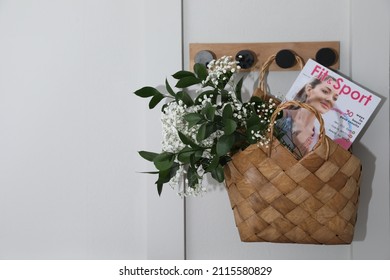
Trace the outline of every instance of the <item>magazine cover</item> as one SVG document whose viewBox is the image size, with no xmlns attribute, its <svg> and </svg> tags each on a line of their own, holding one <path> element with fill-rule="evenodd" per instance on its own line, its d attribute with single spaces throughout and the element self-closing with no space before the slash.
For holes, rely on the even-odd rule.
<svg viewBox="0 0 390 280">
<path fill-rule="evenodd" d="M 299 75 L 286 95 L 286 100 L 295 100 L 307 103 L 316 108 L 322 115 L 325 125 L 326 135 L 332 139 L 344 148 L 348 149 L 359 134 L 380 102 L 380 98 L 372 93 L 364 89 L 346 78 L 323 66 L 315 61 L 310 59 L 301 71 Z M 299 114 L 298 110 L 289 110 L 288 117 L 295 122 L 290 128 L 293 133 L 290 139 L 293 143 L 294 147 L 301 145 L 301 155 L 305 154 L 304 150 L 316 143 L 315 135 L 319 125 L 318 121 L 314 120 L 314 124 L 312 128 L 309 121 L 305 115 Z M 293 140 L 294 131 L 298 131 L 302 133 L 306 130 L 306 135 L 300 135 L 301 139 Z"/>
</svg>

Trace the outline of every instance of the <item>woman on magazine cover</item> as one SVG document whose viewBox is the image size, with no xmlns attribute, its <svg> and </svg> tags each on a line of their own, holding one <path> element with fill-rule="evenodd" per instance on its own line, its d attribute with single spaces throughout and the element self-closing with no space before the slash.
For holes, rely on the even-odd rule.
<svg viewBox="0 0 390 280">
<path fill-rule="evenodd" d="M 276 126 L 280 141 L 299 159 L 312 150 L 318 139 L 318 130 L 315 126 L 316 116 L 312 113 L 304 108 L 297 107 L 283 110 L 283 117 L 277 121 Z M 308 104 L 315 108 L 319 113 L 324 114 L 331 110 L 334 106 L 337 100 L 338 96 L 333 86 L 335 79 L 328 75 L 323 81 L 316 78 L 313 79 L 303 86 L 301 90 L 295 96 L 293 100 Z"/>
</svg>

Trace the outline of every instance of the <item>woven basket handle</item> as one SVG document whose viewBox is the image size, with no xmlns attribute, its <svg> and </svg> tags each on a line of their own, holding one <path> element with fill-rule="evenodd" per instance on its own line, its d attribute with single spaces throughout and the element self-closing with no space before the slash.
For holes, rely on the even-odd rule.
<svg viewBox="0 0 390 280">
<path fill-rule="evenodd" d="M 268 75 L 271 64 L 275 61 L 276 57 L 276 55 L 271 55 L 263 64 L 261 69 L 259 73 L 259 80 L 258 87 L 262 93 L 263 95 L 264 96 L 259 96 L 260 98 L 264 98 L 267 96 L 268 92 L 266 79 Z M 302 58 L 296 54 L 295 53 L 295 58 L 301 70 L 304 66 L 304 62 Z"/>
<path fill-rule="evenodd" d="M 313 148 L 313 150 L 319 146 L 322 142 L 326 143 L 326 154 L 325 159 L 328 160 L 329 156 L 329 143 L 326 137 L 325 133 L 324 122 L 322 117 L 320 113 L 314 108 L 306 103 L 304 103 L 296 101 L 288 101 L 281 104 L 276 108 L 271 117 L 270 122 L 270 140 L 268 152 L 268 157 L 272 156 L 271 155 L 272 143 L 274 127 L 275 121 L 278 114 L 280 112 L 284 109 L 289 108 L 287 107 L 293 106 L 300 107 L 308 110 L 314 114 L 319 122 L 320 126 L 319 137 L 319 139 L 316 144 Z"/>
</svg>

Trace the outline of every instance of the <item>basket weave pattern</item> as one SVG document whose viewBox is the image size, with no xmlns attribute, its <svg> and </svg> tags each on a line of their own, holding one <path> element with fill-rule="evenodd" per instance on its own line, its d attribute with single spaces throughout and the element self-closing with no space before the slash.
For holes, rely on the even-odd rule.
<svg viewBox="0 0 390 280">
<path fill-rule="evenodd" d="M 323 135 L 322 140 L 313 150 L 298 161 L 277 139 L 273 139 L 272 146 L 268 149 L 253 144 L 246 149 L 234 155 L 229 163 L 225 167 L 225 181 L 236 225 L 242 241 L 251 242 L 303 243 L 312 244 L 348 244 L 352 242 L 357 214 L 357 208 L 359 196 L 359 183 L 361 171 L 361 164 L 358 158 Z"/>
</svg>

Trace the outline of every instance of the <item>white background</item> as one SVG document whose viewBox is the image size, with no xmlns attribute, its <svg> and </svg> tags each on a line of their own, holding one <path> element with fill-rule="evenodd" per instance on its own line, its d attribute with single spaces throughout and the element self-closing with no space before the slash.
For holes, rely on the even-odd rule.
<svg viewBox="0 0 390 280">
<path fill-rule="evenodd" d="M 0 259 L 308 259 L 390 259 L 389 165 L 389 2 L 385 0 L 299 1 L 168 0 L 164 1 L 89 0 L 57 1 L 0 0 Z M 280 244 L 248 244 L 240 242 L 223 185 L 210 184 L 210 192 L 202 198 L 181 200 L 167 186 L 160 199 L 156 193 L 153 177 L 138 173 L 152 168 L 136 154 L 138 150 L 159 150 L 161 137 L 158 109 L 150 112 L 145 101 L 130 93 L 144 85 L 161 86 L 166 77 L 188 64 L 188 43 L 193 42 L 261 42 L 284 41 L 321 41 L 338 40 L 341 44 L 340 59 L 342 72 L 383 97 L 385 101 L 369 128 L 354 147 L 355 154 L 361 158 L 364 164 L 360 206 L 353 245 L 323 246 Z M 286 91 L 297 73 L 270 73 L 269 83 L 275 93 Z M 251 77 L 256 81 L 256 72 Z"/>
</svg>

